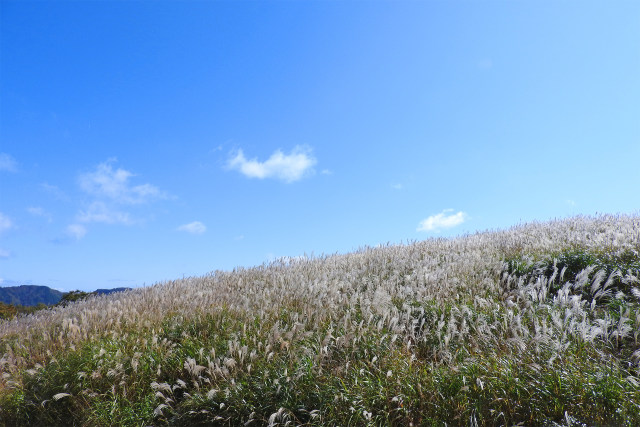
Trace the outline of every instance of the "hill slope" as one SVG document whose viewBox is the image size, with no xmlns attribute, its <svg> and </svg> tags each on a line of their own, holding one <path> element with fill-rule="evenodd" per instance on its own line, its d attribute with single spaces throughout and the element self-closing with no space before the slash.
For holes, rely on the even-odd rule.
<svg viewBox="0 0 640 427">
<path fill-rule="evenodd" d="M 45 286 L 25 285 L 20 286 L 4 287 L 0 287 L 0 302 L 7 304 L 27 306 L 35 306 L 41 303 L 48 305 L 52 305 L 58 303 L 62 297 L 63 293 Z"/>
<path fill-rule="evenodd" d="M 353 253 L 308 259 L 282 259 L 265 265 L 163 283 L 150 287 L 88 299 L 0 324 L 3 376 L 0 385 L 0 420 L 8 425 L 109 425 L 116 418 L 121 425 L 287 425 L 377 425 L 544 424 L 640 425 L 640 289 L 640 217 L 620 215 L 537 223 L 452 239 L 432 239 L 407 245 L 366 248 Z"/>
</svg>

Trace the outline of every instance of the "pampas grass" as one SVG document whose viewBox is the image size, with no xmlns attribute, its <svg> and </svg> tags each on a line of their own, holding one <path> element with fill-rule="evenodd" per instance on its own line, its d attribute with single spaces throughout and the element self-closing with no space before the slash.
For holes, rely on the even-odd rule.
<svg viewBox="0 0 640 427">
<path fill-rule="evenodd" d="M 6 425 L 110 425 L 115 420 L 122 425 L 437 425 L 445 422 L 456 425 L 570 424 L 631 425 L 640 423 L 639 353 L 640 321 L 640 217 L 624 215 L 606 215 L 528 224 L 451 239 L 434 239 L 402 245 L 363 248 L 352 253 L 311 258 L 283 258 L 264 265 L 167 282 L 116 294 L 97 296 L 0 323 L 0 422 Z"/>
</svg>

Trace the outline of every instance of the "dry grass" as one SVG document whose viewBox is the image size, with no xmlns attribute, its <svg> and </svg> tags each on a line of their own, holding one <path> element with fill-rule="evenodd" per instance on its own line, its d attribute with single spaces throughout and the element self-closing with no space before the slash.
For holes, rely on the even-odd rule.
<svg viewBox="0 0 640 427">
<path fill-rule="evenodd" d="M 353 253 L 308 259 L 282 259 L 262 266 L 167 282 L 123 293 L 97 297 L 0 323 L 0 424 L 109 425 L 116 418 L 121 425 L 240 425 L 438 425 L 444 422 L 457 425 L 568 424 L 631 425 L 640 423 L 640 380 L 638 369 L 640 326 L 640 269 L 640 217 L 623 215 L 573 218 L 460 237 L 362 249 Z M 577 271 L 570 270 L 574 258 L 587 263 Z"/>
</svg>

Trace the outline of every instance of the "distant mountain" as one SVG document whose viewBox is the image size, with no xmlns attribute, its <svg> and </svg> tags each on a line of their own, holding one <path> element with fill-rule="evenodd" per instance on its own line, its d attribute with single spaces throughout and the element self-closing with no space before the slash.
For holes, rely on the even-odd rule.
<svg viewBox="0 0 640 427">
<path fill-rule="evenodd" d="M 59 302 L 65 293 L 52 289 L 46 286 L 26 285 L 16 286 L 0 287 L 0 302 L 13 305 L 32 306 L 36 306 L 41 303 L 48 305 L 53 305 Z M 99 289 L 93 292 L 99 294 L 110 294 L 115 292 L 119 292 L 132 289 L 133 288 L 121 287 L 122 288 L 104 289 Z"/>
<path fill-rule="evenodd" d="M 0 302 L 7 304 L 29 306 L 35 306 L 41 303 L 48 305 L 52 305 L 58 303 L 62 297 L 63 293 L 45 286 L 27 285 L 20 285 L 22 286 L 0 287 Z"/>
</svg>

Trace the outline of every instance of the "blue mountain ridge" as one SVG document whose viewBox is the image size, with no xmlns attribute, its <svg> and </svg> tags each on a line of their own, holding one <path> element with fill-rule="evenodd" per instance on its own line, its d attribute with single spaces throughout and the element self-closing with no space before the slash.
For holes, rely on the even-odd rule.
<svg viewBox="0 0 640 427">
<path fill-rule="evenodd" d="M 35 306 L 41 303 L 48 305 L 57 304 L 65 293 L 45 286 L 31 285 L 21 285 L 15 286 L 0 287 L 0 302 L 13 305 L 31 306 Z M 108 294 L 132 289 L 125 287 L 109 289 L 97 289 L 94 293 L 101 294 Z"/>
</svg>

